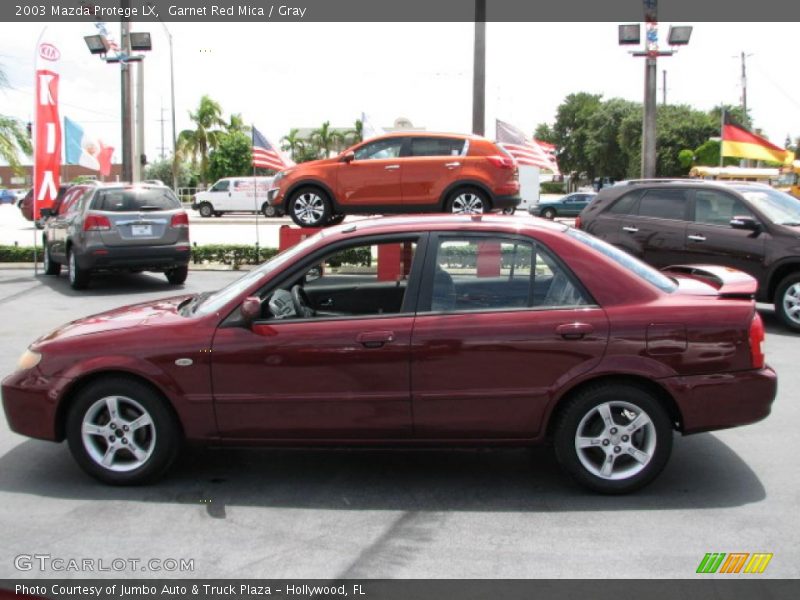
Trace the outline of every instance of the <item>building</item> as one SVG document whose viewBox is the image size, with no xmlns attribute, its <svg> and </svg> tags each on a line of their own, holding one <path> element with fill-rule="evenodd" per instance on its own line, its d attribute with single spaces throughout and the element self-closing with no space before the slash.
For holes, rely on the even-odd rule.
<svg viewBox="0 0 800 600">
<path fill-rule="evenodd" d="M 111 174 L 104 178 L 99 176 L 97 171 L 92 170 L 79 165 L 68 165 L 62 164 L 60 173 L 62 182 L 68 182 L 79 177 L 88 177 L 104 181 L 119 181 L 121 177 L 122 168 L 120 164 L 112 164 Z M 23 165 L 21 174 L 15 173 L 11 166 L 0 165 L 0 187 L 12 189 L 27 188 L 32 187 L 33 175 L 33 169 L 32 165 Z"/>
</svg>

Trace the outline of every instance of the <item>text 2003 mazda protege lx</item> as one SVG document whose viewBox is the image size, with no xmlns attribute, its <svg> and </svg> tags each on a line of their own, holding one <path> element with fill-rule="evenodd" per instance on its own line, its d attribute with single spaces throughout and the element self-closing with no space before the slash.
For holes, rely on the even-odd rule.
<svg viewBox="0 0 800 600">
<path fill-rule="evenodd" d="M 18 369 L 2 383 L 3 405 L 13 431 L 54 442 L 66 439 L 78 464 L 92 476 L 111 484 L 139 484 L 165 472 L 184 443 L 316 445 L 527 445 L 552 441 L 560 464 L 579 482 L 599 492 L 620 493 L 640 488 L 660 474 L 671 452 L 673 429 L 686 434 L 752 423 L 767 416 L 776 393 L 776 374 L 765 363 L 762 347 L 765 331 L 752 299 L 756 284 L 750 276 L 719 266 L 678 266 L 661 273 L 584 232 L 538 219 L 446 215 L 363 220 L 325 230 L 270 260 L 218 292 L 170 298 L 121 308 L 70 323 L 35 341 L 20 359 Z"/>
</svg>

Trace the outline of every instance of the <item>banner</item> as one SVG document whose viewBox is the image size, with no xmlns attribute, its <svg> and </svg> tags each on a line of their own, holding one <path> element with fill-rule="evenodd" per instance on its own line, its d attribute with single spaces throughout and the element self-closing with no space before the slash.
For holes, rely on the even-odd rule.
<svg viewBox="0 0 800 600">
<path fill-rule="evenodd" d="M 99 172 L 103 176 L 110 176 L 113 151 L 113 147 L 105 145 L 101 139 L 86 134 L 81 126 L 67 117 L 64 117 L 65 159 L 65 164 L 74 165 L 80 165 Z"/>
<path fill-rule="evenodd" d="M 44 30 L 36 46 L 35 95 L 34 177 L 33 198 L 34 219 L 39 219 L 41 208 L 48 208 L 52 206 L 57 195 L 60 183 L 61 141 L 61 130 L 58 109 L 59 69 L 61 55 L 59 50 L 47 37 Z"/>
<path fill-rule="evenodd" d="M 733 121 L 729 114 L 725 113 L 723 119 L 721 151 L 722 156 L 734 157 L 775 162 L 790 165 L 794 159 L 794 154 L 790 151 L 775 145 L 765 138 L 752 132 L 737 124 Z"/>
</svg>

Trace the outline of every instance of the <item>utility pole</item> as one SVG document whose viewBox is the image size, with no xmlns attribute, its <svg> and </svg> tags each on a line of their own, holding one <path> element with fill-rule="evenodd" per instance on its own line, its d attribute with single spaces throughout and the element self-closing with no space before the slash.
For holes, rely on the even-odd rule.
<svg viewBox="0 0 800 600">
<path fill-rule="evenodd" d="M 662 106 L 666 106 L 667 102 L 667 72 L 665 68 L 662 72 L 662 79 L 663 77 L 662 86 Z"/>
<path fill-rule="evenodd" d="M 123 59 L 120 63 L 121 81 L 121 116 L 122 166 L 122 181 L 133 182 L 133 158 L 132 117 L 131 74 L 130 63 L 128 59 L 131 53 L 129 17 L 121 16 L 120 42 Z M 123 16 L 127 13 L 130 6 L 130 0 L 120 0 L 120 6 Z"/>
<path fill-rule="evenodd" d="M 473 90 L 473 119 L 472 132 L 478 135 L 484 135 L 485 131 L 485 66 L 486 44 L 486 0 L 475 0 L 475 28 L 474 51 Z"/>
<path fill-rule="evenodd" d="M 747 110 L 747 88 L 746 65 L 746 58 L 747 56 L 743 50 L 741 53 L 741 81 L 742 91 L 741 102 L 743 114 L 744 125 L 748 130 L 750 126 Z"/>
<path fill-rule="evenodd" d="M 134 177 L 134 181 L 139 181 L 143 178 L 145 162 L 144 115 L 144 60 L 137 62 L 136 110 L 136 141 L 135 145 L 136 149 L 133 168 Z"/>
<path fill-rule="evenodd" d="M 160 160 L 163 161 L 165 160 L 165 152 L 164 127 L 165 121 L 164 117 L 163 96 L 160 103 L 160 120 L 159 118 L 160 126 L 161 137 L 160 154 Z"/>
</svg>

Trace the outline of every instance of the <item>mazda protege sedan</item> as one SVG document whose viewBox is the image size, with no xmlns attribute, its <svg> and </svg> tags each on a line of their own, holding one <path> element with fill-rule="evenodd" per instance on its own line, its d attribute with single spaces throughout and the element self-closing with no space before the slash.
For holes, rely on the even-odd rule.
<svg viewBox="0 0 800 600">
<path fill-rule="evenodd" d="M 438 216 L 368 219 L 323 230 L 215 292 L 181 296 L 124 307 L 69 323 L 35 341 L 21 356 L 17 370 L 2 382 L 3 405 L 12 430 L 27 436 L 67 443 L 80 467 L 98 479 L 111 484 L 138 484 L 163 474 L 184 444 L 245 445 L 529 445 L 552 441 L 559 463 L 579 482 L 599 492 L 620 493 L 637 489 L 656 478 L 670 456 L 674 430 L 687 434 L 753 423 L 767 416 L 776 393 L 776 377 L 763 355 L 764 328 L 754 305 L 755 280 L 741 272 L 718 266 L 677 266 L 660 272 L 587 233 L 557 223 L 495 216 Z"/>
</svg>

